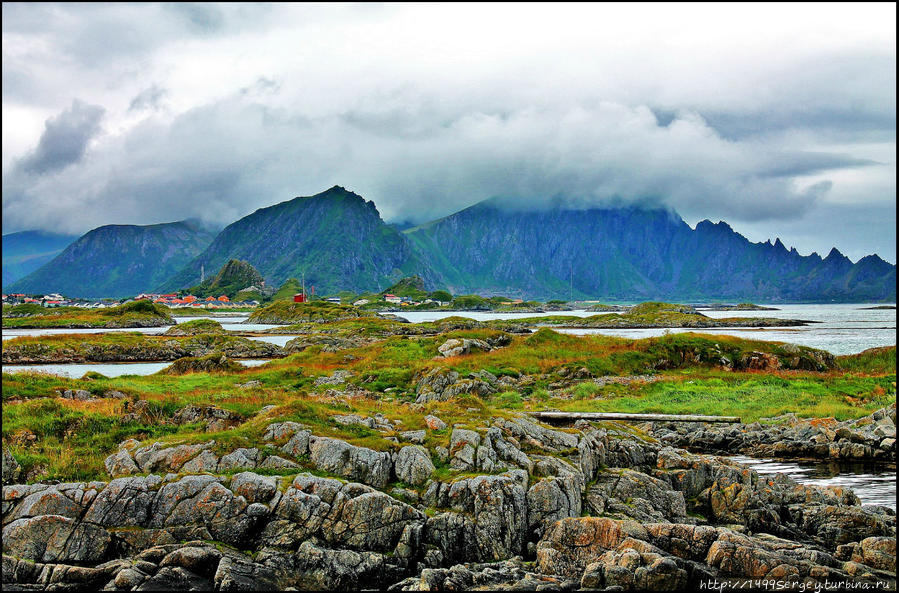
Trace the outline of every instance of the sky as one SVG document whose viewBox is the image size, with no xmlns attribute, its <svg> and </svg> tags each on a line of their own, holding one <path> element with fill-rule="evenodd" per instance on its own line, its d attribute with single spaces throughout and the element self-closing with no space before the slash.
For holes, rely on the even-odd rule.
<svg viewBox="0 0 899 593">
<path fill-rule="evenodd" d="M 502 196 L 523 208 L 539 207 L 561 196 L 579 207 L 636 202 L 673 208 L 692 226 L 702 219 L 723 220 L 754 242 L 778 238 L 803 254 L 825 254 L 835 246 L 854 261 L 871 252 L 896 262 L 896 4 L 400 4 L 40 4 L 5 2 L 2 6 L 2 233 L 36 229 L 78 234 L 104 224 L 152 224 L 194 217 L 223 226 L 261 207 L 341 185 L 375 202 L 385 221 L 418 223 L 445 216 L 489 197 Z"/>
</svg>

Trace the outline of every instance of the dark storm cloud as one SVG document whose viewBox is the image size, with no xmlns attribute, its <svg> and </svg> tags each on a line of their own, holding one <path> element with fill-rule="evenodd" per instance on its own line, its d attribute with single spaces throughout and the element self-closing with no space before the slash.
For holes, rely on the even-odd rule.
<svg viewBox="0 0 899 593">
<path fill-rule="evenodd" d="M 100 124 L 106 109 L 99 106 L 86 104 L 78 100 L 74 100 L 70 109 L 48 120 L 45 125 L 45 129 L 35 150 L 17 163 L 17 169 L 26 173 L 39 175 L 58 171 L 81 160 L 86 150 L 88 143 L 100 130 Z"/>
</svg>

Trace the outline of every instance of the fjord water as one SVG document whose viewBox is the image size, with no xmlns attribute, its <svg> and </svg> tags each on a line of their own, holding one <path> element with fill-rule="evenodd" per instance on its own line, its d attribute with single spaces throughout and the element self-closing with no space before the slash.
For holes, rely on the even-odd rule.
<svg viewBox="0 0 899 593">
<path fill-rule="evenodd" d="M 770 475 L 778 473 L 786 474 L 800 484 L 847 487 L 853 490 L 863 504 L 881 505 L 896 509 L 896 464 L 838 463 L 834 461 L 788 461 L 742 456 L 731 456 L 731 460 L 738 462 L 751 468 L 762 475 Z"/>
<path fill-rule="evenodd" d="M 814 304 L 780 305 L 769 305 L 778 309 L 774 311 L 720 311 L 700 310 L 703 314 L 713 318 L 740 317 L 764 317 L 784 319 L 798 319 L 817 322 L 801 327 L 759 328 L 721 328 L 699 329 L 674 328 L 632 329 L 595 329 L 589 328 L 557 329 L 561 332 L 576 335 L 609 335 L 635 339 L 659 336 L 667 333 L 697 332 L 725 335 L 757 340 L 786 342 L 826 350 L 836 355 L 854 354 L 870 348 L 896 345 L 896 309 L 867 309 L 875 305 L 865 304 Z"/>
</svg>

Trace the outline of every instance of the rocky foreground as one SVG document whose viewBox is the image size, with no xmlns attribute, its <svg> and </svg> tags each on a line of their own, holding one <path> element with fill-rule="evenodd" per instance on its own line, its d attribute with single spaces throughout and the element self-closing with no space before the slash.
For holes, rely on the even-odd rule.
<svg viewBox="0 0 899 593">
<path fill-rule="evenodd" d="M 768 478 L 723 458 L 687 453 L 625 426 L 579 424 L 576 429 L 552 429 L 521 416 L 497 417 L 478 427 L 446 427 L 438 417 L 428 416 L 426 430 L 400 433 L 405 444 L 392 454 L 317 435 L 297 422 L 271 422 L 258 446 L 225 451 L 216 442 L 172 443 L 127 441 L 105 461 L 111 481 L 3 486 L 3 587 L 9 590 L 335 590 L 358 589 L 429 590 L 497 589 L 538 590 L 698 590 L 702 582 L 765 579 L 807 584 L 865 583 L 893 590 L 896 584 L 896 517 L 892 508 L 862 505 L 851 490 L 800 485 L 784 474 Z M 346 415 L 337 422 L 395 429 L 386 418 Z M 16 479 L 15 461 L 4 456 L 3 480 Z M 447 440 L 432 451 L 419 444 L 437 434 Z M 895 420 L 895 408 L 878 413 Z"/>
<path fill-rule="evenodd" d="M 833 418 L 801 419 L 792 414 L 770 419 L 764 424 L 757 422 L 747 425 L 725 425 L 667 422 L 649 423 L 641 427 L 664 444 L 707 452 L 741 453 L 757 457 L 825 459 L 864 461 L 871 460 L 896 461 L 896 410 L 895 405 L 862 418 L 840 422 Z"/>
</svg>

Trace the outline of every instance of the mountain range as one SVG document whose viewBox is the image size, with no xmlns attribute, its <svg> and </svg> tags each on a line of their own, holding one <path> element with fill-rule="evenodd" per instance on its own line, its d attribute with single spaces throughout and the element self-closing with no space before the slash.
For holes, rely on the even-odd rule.
<svg viewBox="0 0 899 593">
<path fill-rule="evenodd" d="M 214 240 L 215 233 L 195 221 L 189 220 L 144 226 L 132 225 L 107 225 L 93 229 L 79 238 L 48 262 L 33 272 L 3 288 L 9 292 L 38 293 L 57 292 L 70 297 L 91 298 L 107 297 L 116 298 L 132 296 L 155 287 L 180 270 Z"/>
<path fill-rule="evenodd" d="M 74 297 L 87 291 L 97 296 L 123 296 L 153 289 L 169 291 L 198 285 L 203 274 L 212 275 L 231 259 L 247 262 L 260 272 L 269 286 L 277 286 L 290 278 L 302 278 L 319 293 L 379 291 L 405 276 L 420 275 L 428 289 L 445 288 L 456 294 L 473 293 L 543 299 L 672 300 L 695 302 L 718 300 L 777 302 L 843 302 L 896 301 L 896 267 L 873 254 L 853 263 L 834 248 L 824 259 L 815 253 L 804 256 L 780 242 L 752 243 L 723 222 L 702 221 L 692 229 L 673 210 L 633 206 L 576 208 L 557 200 L 545 208 L 524 210 L 500 198 L 487 200 L 441 219 L 404 230 L 383 222 L 374 204 L 338 185 L 312 197 L 300 197 L 258 210 L 225 227 L 215 238 L 198 226 L 182 222 L 148 227 L 107 226 L 87 233 L 46 265 L 10 287 L 23 292 L 57 291 Z M 162 242 L 153 242 L 150 230 L 177 225 L 181 240 L 168 235 Z"/>
<path fill-rule="evenodd" d="M 270 286 L 279 286 L 288 279 L 305 277 L 306 286 L 315 286 L 319 295 L 343 290 L 362 291 L 388 286 L 399 278 L 417 273 L 436 283 L 437 277 L 424 271 L 429 267 L 419 258 L 403 235 L 382 220 L 373 202 L 343 188 L 336 186 L 312 197 L 300 197 L 258 210 L 226 227 L 207 248 L 178 273 L 160 287 L 164 290 L 173 290 L 198 284 L 202 269 L 213 274 L 231 259 L 246 261 L 259 270 Z"/>
</svg>

